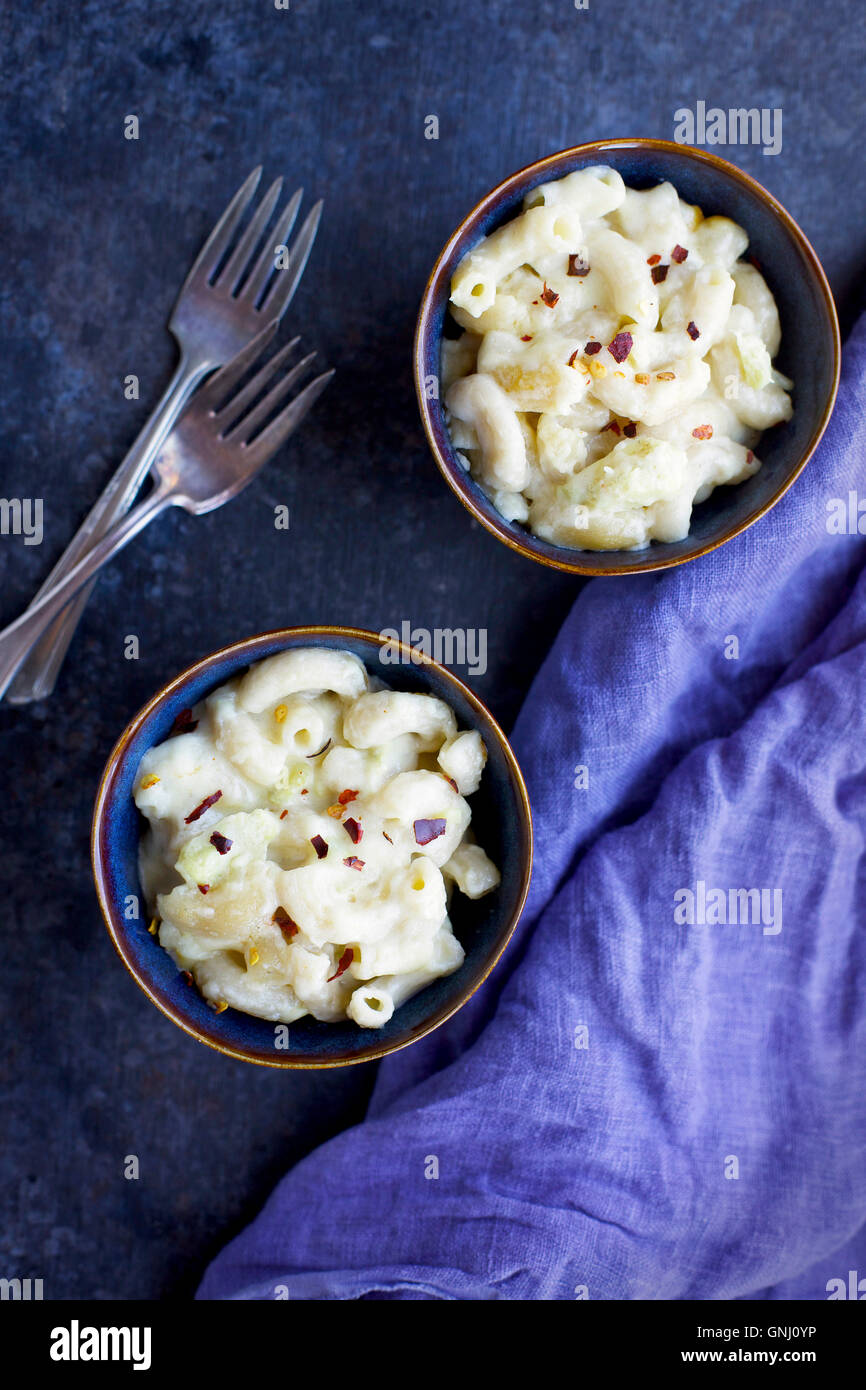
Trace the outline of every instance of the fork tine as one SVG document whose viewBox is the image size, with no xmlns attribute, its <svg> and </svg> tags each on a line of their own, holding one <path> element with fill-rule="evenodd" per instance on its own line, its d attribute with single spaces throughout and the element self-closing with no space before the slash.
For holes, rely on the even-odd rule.
<svg viewBox="0 0 866 1390">
<path fill-rule="evenodd" d="M 312 352 L 306 356 L 285 376 L 276 383 L 264 398 L 252 411 L 222 434 L 228 441 L 236 441 L 242 436 L 248 441 L 256 429 L 272 412 L 276 406 L 302 377 L 317 354 Z M 279 353 L 266 365 L 272 375 L 277 370 Z M 235 402 L 231 402 L 231 408 L 233 417 Z"/>
<path fill-rule="evenodd" d="M 323 203 L 320 199 L 310 211 L 302 227 L 291 253 L 289 266 L 276 274 L 274 281 L 261 306 L 261 310 L 271 315 L 282 315 L 290 302 L 302 276 L 313 245 L 321 216 Z"/>
<path fill-rule="evenodd" d="M 235 420 L 241 412 L 257 395 L 300 342 L 300 337 L 296 337 L 277 352 L 269 361 L 265 363 L 251 380 L 239 393 L 228 400 L 221 410 L 217 411 L 217 417 L 220 418 L 230 413 Z"/>
<path fill-rule="evenodd" d="M 292 196 L 283 214 L 276 224 L 241 292 L 240 298 L 251 300 L 254 304 L 264 288 L 270 274 L 274 269 L 274 248 L 286 244 L 296 219 L 299 207 L 303 197 L 303 188 L 298 188 Z"/>
<path fill-rule="evenodd" d="M 224 269 L 220 272 L 216 283 L 233 292 L 237 286 L 272 214 L 282 191 L 283 178 L 279 177 L 271 185 L 240 239 Z"/>
<path fill-rule="evenodd" d="M 243 376 L 276 332 L 280 321 L 275 317 L 265 327 L 243 350 L 211 376 L 200 389 L 201 396 L 207 400 L 212 408 L 220 401 L 225 399 L 230 390 Z"/>
<path fill-rule="evenodd" d="M 255 440 L 248 450 L 248 455 L 252 464 L 261 464 L 271 457 L 301 422 L 334 375 L 334 368 L 317 377 L 288 405 Z"/>
<path fill-rule="evenodd" d="M 201 271 L 208 278 L 222 257 L 254 194 L 262 174 L 262 166 L 257 166 L 238 190 L 214 227 L 193 265 L 184 284 L 184 289 Z"/>
</svg>

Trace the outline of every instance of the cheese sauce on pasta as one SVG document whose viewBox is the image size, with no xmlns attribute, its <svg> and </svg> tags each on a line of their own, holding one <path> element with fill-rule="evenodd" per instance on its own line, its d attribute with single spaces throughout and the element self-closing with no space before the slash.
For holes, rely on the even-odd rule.
<svg viewBox="0 0 866 1390">
<path fill-rule="evenodd" d="M 381 1028 L 399 1005 L 434 979 L 457 969 L 465 956 L 448 919 L 449 898 L 455 890 L 476 899 L 499 885 L 499 872 L 471 835 L 468 797 L 479 787 L 487 752 L 477 731 L 460 731 L 450 705 L 431 695 L 393 691 L 371 681 L 362 662 L 346 651 L 303 647 L 267 658 L 211 694 L 179 721 L 175 735 L 146 753 L 135 778 L 134 801 L 148 822 L 140 853 L 141 879 L 160 942 L 216 1009 L 232 1008 L 287 1024 L 307 1014 L 328 1022 L 349 1018 L 362 1027 Z"/>
<path fill-rule="evenodd" d="M 460 261 L 451 283 L 451 312 L 463 334 L 442 343 L 442 385 L 452 444 L 503 516 L 555 544 L 584 549 L 638 549 L 688 536 L 693 505 L 705 499 L 717 485 L 741 483 L 761 466 L 754 449 L 763 430 L 790 418 L 792 382 L 772 367 L 781 339 L 775 300 L 759 270 L 743 258 L 749 241 L 743 228 L 723 216 L 703 217 L 700 208 L 683 202 L 670 182 L 642 191 L 627 187 L 615 169 L 595 165 L 533 189 L 526 197 L 522 213 L 484 239 Z"/>
</svg>

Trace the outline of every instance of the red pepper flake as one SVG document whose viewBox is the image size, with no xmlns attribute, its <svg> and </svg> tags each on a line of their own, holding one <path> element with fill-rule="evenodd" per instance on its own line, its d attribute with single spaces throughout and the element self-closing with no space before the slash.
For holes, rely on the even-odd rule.
<svg viewBox="0 0 866 1390">
<path fill-rule="evenodd" d="M 684 262 L 687 258 L 689 253 L 687 249 L 677 244 L 673 249 L 671 253 L 671 258 L 675 263 L 680 264 Z"/>
<path fill-rule="evenodd" d="M 596 354 L 601 351 L 602 343 L 591 339 L 585 346 L 584 350 L 586 354 L 591 356 Z"/>
<path fill-rule="evenodd" d="M 754 459 L 754 454 L 752 450 L 748 450 L 746 457 L 746 462 L 750 464 Z"/>
<path fill-rule="evenodd" d="M 341 955 L 335 974 L 328 978 L 328 983 L 340 977 L 348 968 L 352 963 L 354 959 L 354 951 L 352 947 L 348 947 Z"/>
<path fill-rule="evenodd" d="M 633 347 L 633 336 L 628 332 L 619 332 L 608 346 L 608 351 L 617 363 L 621 363 L 626 360 Z"/>
<path fill-rule="evenodd" d="M 183 979 L 188 986 L 193 986 L 194 980 L 192 973 L 188 969 L 180 972 Z"/>
<path fill-rule="evenodd" d="M 570 367 L 574 367 L 576 359 L 579 357 L 581 351 L 578 347 L 571 355 L 568 360 L 567 365 Z"/>
<path fill-rule="evenodd" d="M 700 332 L 694 321 L 690 321 L 686 330 L 691 339 L 695 341 L 699 338 Z"/>
<path fill-rule="evenodd" d="M 363 829 L 360 823 L 354 818 L 348 818 L 341 823 L 354 844 L 358 844 L 361 840 L 363 835 Z"/>
<path fill-rule="evenodd" d="M 455 792 L 459 794 L 459 789 L 457 784 L 455 780 L 446 774 L 442 773 L 441 775 L 443 776 L 445 781 L 450 785 Z"/>
<path fill-rule="evenodd" d="M 229 839 L 217 831 L 214 831 L 210 838 L 210 842 L 217 850 L 220 855 L 224 855 L 228 853 L 232 847 L 233 841 Z"/>
<path fill-rule="evenodd" d="M 366 862 L 355 856 L 350 856 L 342 860 L 344 866 L 360 871 L 365 867 L 365 863 Z"/>
<path fill-rule="evenodd" d="M 527 342 L 532 341 L 533 335 L 529 334 L 521 335 L 521 342 Z"/>
<path fill-rule="evenodd" d="M 329 848 L 327 843 L 322 836 L 317 834 L 311 838 L 311 842 L 316 852 L 317 856 L 320 860 L 327 857 Z"/>
<path fill-rule="evenodd" d="M 660 264 L 652 267 L 651 273 L 651 277 L 654 284 L 658 284 L 664 282 L 667 277 L 669 266 Z"/>
<path fill-rule="evenodd" d="M 636 436 L 637 426 L 635 422 L 628 422 L 623 427 L 623 434 L 629 438 L 633 438 Z"/>
<path fill-rule="evenodd" d="M 711 424 L 705 424 L 699 426 L 692 430 L 692 436 L 697 439 L 702 440 L 712 439 L 713 431 Z"/>
<path fill-rule="evenodd" d="M 279 927 L 285 939 L 289 942 L 300 930 L 298 926 L 290 916 L 284 907 L 279 905 L 275 910 L 272 916 L 272 922 Z"/>
<path fill-rule="evenodd" d="M 760 272 L 762 271 L 762 263 L 754 254 L 750 253 L 746 258 L 749 263 L 757 270 Z"/>
<path fill-rule="evenodd" d="M 613 432 L 619 436 L 621 432 L 619 424 L 614 420 L 612 420 L 603 427 L 602 432 L 609 430 Z"/>
<path fill-rule="evenodd" d="M 302 789 L 300 793 L 301 796 L 305 796 L 309 794 L 309 790 L 307 789 Z"/>
<path fill-rule="evenodd" d="M 567 275 L 571 276 L 584 277 L 590 272 L 590 264 L 578 253 L 570 253 L 568 259 Z"/>
<path fill-rule="evenodd" d="M 346 805 L 358 797 L 358 790 L 346 789 L 339 794 L 337 800 L 340 805 Z"/>
<path fill-rule="evenodd" d="M 647 264 L 652 267 L 658 265 L 661 260 L 660 254 L 654 254 L 647 258 Z"/>
<path fill-rule="evenodd" d="M 203 800 L 189 815 L 185 817 L 185 824 L 190 824 L 196 821 L 213 805 L 222 798 L 222 791 L 218 790 Z"/>
<path fill-rule="evenodd" d="M 391 837 L 387 833 L 383 831 L 383 836 L 389 843 L 393 845 L 393 841 Z"/>
<path fill-rule="evenodd" d="M 432 819 L 419 819 L 414 822 L 414 831 L 416 843 L 423 846 L 442 836 L 445 832 L 447 823 L 444 818 L 436 818 Z"/>
<path fill-rule="evenodd" d="M 559 294 L 547 286 L 546 281 L 540 297 L 543 303 L 550 308 L 554 308 L 560 297 Z"/>
<path fill-rule="evenodd" d="M 279 819 L 282 820 L 286 818 L 288 814 L 288 807 L 280 813 Z"/>
<path fill-rule="evenodd" d="M 210 886 L 209 884 L 198 884 L 197 886 L 199 891 L 204 895 L 208 893 Z"/>
<path fill-rule="evenodd" d="M 311 759 L 319 756 L 325 752 L 329 747 L 332 741 L 330 737 L 325 744 L 316 752 L 306 756 Z"/>
<path fill-rule="evenodd" d="M 191 732 L 195 730 L 198 726 L 199 721 L 192 718 L 192 711 L 189 707 L 180 711 L 176 717 L 170 731 L 169 737 Z"/>
</svg>

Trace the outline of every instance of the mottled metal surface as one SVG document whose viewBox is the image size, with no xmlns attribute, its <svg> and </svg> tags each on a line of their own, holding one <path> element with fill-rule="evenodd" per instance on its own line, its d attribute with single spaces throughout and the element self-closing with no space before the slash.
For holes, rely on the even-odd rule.
<svg viewBox="0 0 866 1390">
<path fill-rule="evenodd" d="M 0 1276 L 43 1277 L 46 1297 L 150 1298 L 188 1296 L 211 1252 L 257 1209 L 277 1176 L 324 1137 L 361 1117 L 373 1077 L 370 1067 L 319 1075 L 283 1075 L 232 1062 L 193 1043 L 152 1007 L 116 961 L 98 914 L 88 864 L 89 814 L 100 770 L 117 733 L 161 681 L 207 651 L 258 629 L 307 622 L 487 629 L 487 670 L 470 681 L 507 727 L 579 584 L 515 556 L 478 528 L 446 488 L 426 451 L 414 403 L 409 356 L 415 313 L 428 271 L 448 233 L 479 196 L 508 173 L 544 153 L 588 139 L 639 134 L 672 137 L 678 107 L 782 107 L 783 151 L 715 147 L 763 181 L 800 222 L 827 267 L 846 326 L 855 313 L 864 249 L 863 36 L 861 1 L 700 7 L 677 0 L 530 3 L 292 0 L 286 12 L 266 0 L 204 5 L 191 0 L 43 5 L 7 0 L 0 19 L 4 103 L 0 116 L 3 496 L 44 499 L 43 544 L 0 535 L 0 620 L 18 614 L 133 437 L 170 373 L 174 352 L 163 325 L 192 256 L 234 188 L 257 161 L 326 200 L 323 228 L 282 336 L 299 331 L 340 373 L 313 417 L 249 491 L 224 510 L 199 520 L 172 514 L 133 545 L 100 581 L 52 702 L 20 711 L 0 706 L 2 765 L 2 1202 Z M 124 400 L 124 376 L 140 377 L 140 400 Z M 290 530 L 274 529 L 277 505 L 291 508 Z M 139 140 L 124 139 L 124 117 L 139 116 Z M 125 1156 L 139 1156 L 140 1178 L 123 1178 Z M 425 139 L 425 117 L 438 116 L 439 140 Z M 127 636 L 139 638 L 139 659 L 124 659 Z"/>
</svg>

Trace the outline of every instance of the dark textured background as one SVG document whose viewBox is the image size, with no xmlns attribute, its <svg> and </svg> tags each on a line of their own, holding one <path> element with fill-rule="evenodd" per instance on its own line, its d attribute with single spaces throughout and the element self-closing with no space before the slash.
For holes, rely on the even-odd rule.
<svg viewBox="0 0 866 1390">
<path fill-rule="evenodd" d="M 115 959 L 94 901 L 87 858 L 90 810 L 101 766 L 122 725 L 162 681 L 208 650 L 263 628 L 307 622 L 488 628 L 489 670 L 472 684 L 507 726 L 579 586 L 515 556 L 477 527 L 444 486 L 423 444 L 410 379 L 410 343 L 417 303 L 433 259 L 456 222 L 486 189 L 529 160 L 582 140 L 640 134 L 670 137 L 679 105 L 783 107 L 783 146 L 777 158 L 753 148 L 719 149 L 761 179 L 800 222 L 826 266 L 846 327 L 856 310 L 864 258 L 863 0 L 701 6 L 676 0 L 592 0 L 584 13 L 569 0 L 379 0 L 293 0 L 287 13 L 267 1 L 40 4 L 5 0 L 0 11 L 2 246 L 2 494 L 45 498 L 45 538 L 41 548 L 0 536 L 3 622 L 19 613 L 144 420 L 174 363 L 165 320 L 193 254 L 234 188 L 257 161 L 326 200 L 325 219 L 304 281 L 286 321 L 339 369 L 339 378 L 299 435 L 239 501 L 201 520 L 170 514 L 135 543 L 102 578 L 51 702 L 22 710 L 0 707 L 2 746 L 2 1199 L 0 1276 L 43 1277 L 46 1297 L 149 1298 L 189 1296 L 209 1255 L 256 1210 L 278 1175 L 321 1140 L 362 1116 L 374 1075 L 369 1067 L 322 1075 L 280 1074 L 229 1061 L 193 1043 L 150 1005 Z M 125 402 L 121 382 L 130 371 L 141 377 L 141 401 Z M 290 505 L 291 531 L 274 531 L 272 507 Z M 141 1180 L 123 1180 L 124 1155 L 140 1156 Z M 123 139 L 123 117 L 140 116 L 140 140 Z M 140 660 L 123 659 L 124 636 L 140 636 Z M 440 140 L 424 140 L 426 115 L 439 116 Z"/>
</svg>

